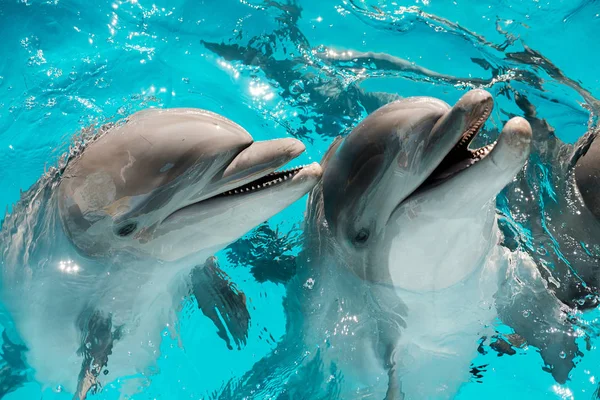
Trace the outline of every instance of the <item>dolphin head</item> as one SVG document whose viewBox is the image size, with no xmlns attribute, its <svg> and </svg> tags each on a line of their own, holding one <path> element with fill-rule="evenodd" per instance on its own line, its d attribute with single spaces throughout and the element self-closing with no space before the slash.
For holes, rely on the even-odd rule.
<svg viewBox="0 0 600 400">
<path fill-rule="evenodd" d="M 374 266 L 373 258 L 390 254 L 401 236 L 403 245 L 426 251 L 429 244 L 417 239 L 423 226 L 437 227 L 441 235 L 449 236 L 439 218 L 454 219 L 457 207 L 472 208 L 474 215 L 509 182 L 523 165 L 528 155 L 531 131 L 527 122 L 520 117 L 509 121 L 498 143 L 474 150 L 468 147 L 491 113 L 493 100 L 490 94 L 482 90 L 472 90 L 465 94 L 452 108 L 440 100 L 422 97 L 409 98 L 389 104 L 372 113 L 355 128 L 325 163 L 323 179 L 323 210 L 330 232 L 355 265 L 351 267 L 366 280 L 388 281 L 394 273 Z M 416 265 L 412 269 L 416 270 L 432 260 L 425 256 L 410 258 Z M 479 171 L 480 176 L 475 176 L 472 171 Z"/>
<path fill-rule="evenodd" d="M 383 232 L 392 212 L 411 194 L 430 177 L 436 168 L 448 155 L 456 159 L 456 166 L 462 166 L 471 161 L 471 154 L 464 154 L 466 147 L 491 112 L 492 98 L 486 91 L 474 90 L 464 96 L 451 111 L 449 106 L 441 100 L 425 97 L 413 97 L 394 102 L 382 107 L 363 120 L 349 135 L 340 146 L 326 168 L 323 177 L 323 194 L 325 215 L 330 228 L 340 242 L 356 248 L 366 248 L 375 237 Z M 456 151 L 457 156 L 448 154 L 454 146 L 459 147 Z M 458 159 L 458 155 L 465 156 L 464 160 Z"/>
<path fill-rule="evenodd" d="M 79 252 L 86 256 L 102 257 L 120 249 L 166 261 L 174 261 L 206 250 L 207 254 L 220 249 L 306 194 L 320 180 L 321 170 L 318 164 L 278 172 L 274 171 L 302 153 L 306 147 L 300 142 L 291 138 L 257 142 L 242 127 L 219 115 L 199 109 L 143 110 L 129 117 L 125 123 L 112 129 L 88 145 L 80 156 L 69 163 L 60 182 L 58 203 L 63 229 Z"/>
</svg>

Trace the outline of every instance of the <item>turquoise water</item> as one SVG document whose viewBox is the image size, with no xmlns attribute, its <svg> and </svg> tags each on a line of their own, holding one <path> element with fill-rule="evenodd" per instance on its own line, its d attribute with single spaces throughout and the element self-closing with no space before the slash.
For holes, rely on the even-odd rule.
<svg viewBox="0 0 600 400">
<path fill-rule="evenodd" d="M 257 140 L 291 135 L 305 141 L 308 151 L 295 162 L 301 164 L 319 160 L 334 136 L 345 133 L 372 110 L 371 92 L 395 93 L 401 96 L 428 95 L 453 103 L 470 87 L 483 84 L 496 98 L 496 107 L 486 127 L 492 133 L 507 120 L 506 113 L 522 113 L 504 93 L 508 86 L 527 96 L 537 109 L 538 117 L 546 119 L 561 140 L 572 143 L 585 132 L 592 111 L 597 111 L 600 83 L 596 70 L 600 60 L 597 42 L 600 6 L 598 1 L 484 1 L 448 0 L 395 1 L 305 0 L 300 2 L 246 1 L 160 1 L 0 0 L 0 204 L 9 208 L 68 147 L 70 137 L 81 128 L 119 118 L 146 107 L 198 107 L 218 112 L 244 126 Z M 283 334 L 285 321 L 281 300 L 285 290 L 281 285 L 257 282 L 244 264 L 226 261 L 230 249 L 219 254 L 220 264 L 251 300 L 252 323 L 246 347 L 230 351 L 216 334 L 214 325 L 190 304 L 183 312 L 181 330 L 182 350 L 177 340 L 166 336 L 161 346 L 160 372 L 136 399 L 185 399 L 212 398 L 228 379 L 239 377 L 271 349 Z M 593 399 L 600 362 L 592 347 L 581 360 L 567 385 L 559 386 L 541 368 L 541 360 L 532 347 L 512 357 L 498 357 L 493 351 L 473 361 L 476 365 L 487 364 L 483 379 L 465 384 L 458 399 L 550 398 Z M 327 51 L 384 53 L 410 62 L 335 61 L 326 57 Z M 5 398 L 10 399 L 71 399 L 71 395 L 30 383 Z M 304 199 L 268 222 L 283 235 L 296 227 L 303 215 Z M 92 399 L 118 399 L 119 381 Z M 423 73 L 416 65 L 440 74 Z"/>
</svg>

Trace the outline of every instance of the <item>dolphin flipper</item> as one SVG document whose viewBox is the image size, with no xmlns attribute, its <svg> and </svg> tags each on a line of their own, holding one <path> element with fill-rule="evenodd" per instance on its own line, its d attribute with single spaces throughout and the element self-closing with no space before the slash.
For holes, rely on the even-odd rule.
<svg viewBox="0 0 600 400">
<path fill-rule="evenodd" d="M 247 306 L 246 297 L 230 279 L 226 273 L 219 268 L 215 257 L 209 257 L 203 267 L 196 267 L 191 273 L 191 281 L 192 291 L 203 314 L 213 321 L 218 330 L 218 335 L 226 342 L 228 349 L 233 349 L 234 343 L 239 350 L 246 344 L 250 322 L 250 316 Z"/>
<path fill-rule="evenodd" d="M 530 345 L 538 348 L 546 366 L 544 370 L 549 371 L 558 383 L 563 384 L 567 381 L 570 372 L 574 366 L 574 359 L 581 355 L 575 340 L 576 336 L 572 326 L 567 319 L 568 309 L 547 289 L 540 274 L 533 261 L 525 256 L 517 260 L 516 268 L 507 270 L 507 278 L 498 292 L 496 300 L 499 315 L 502 322 L 509 326 Z"/>
<path fill-rule="evenodd" d="M 228 248 L 227 260 L 232 263 L 244 268 L 249 267 L 250 273 L 258 283 L 269 282 L 280 284 L 286 284 L 295 275 L 297 266 L 297 256 L 289 251 L 299 244 L 300 234 L 294 229 L 284 233 L 272 228 L 266 221 L 245 237 L 231 244 Z"/>
<path fill-rule="evenodd" d="M 388 385 L 385 400 L 404 400 L 405 395 L 402 391 L 402 383 L 399 376 L 398 369 L 397 348 L 402 332 L 407 326 L 405 321 L 408 311 L 406 306 L 393 290 L 391 291 L 386 287 L 374 287 L 372 301 L 375 303 L 373 308 L 378 310 L 379 316 L 377 325 L 378 335 L 378 339 L 375 345 L 375 352 L 382 361 L 384 367 L 388 374 Z"/>
<path fill-rule="evenodd" d="M 385 366 L 388 371 L 388 388 L 386 393 L 385 400 L 404 400 L 405 397 L 402 391 L 402 385 L 398 373 L 395 358 L 395 343 L 389 341 L 386 347 L 385 345 L 385 355 L 384 353 L 385 361 Z M 381 338 L 381 332 L 380 335 Z"/>
<path fill-rule="evenodd" d="M 11 341 L 5 331 L 2 331 L 2 338 L 3 342 L 2 347 L 2 351 L 0 354 L 0 399 L 21 387 L 27 380 L 26 372 L 27 368 L 24 360 L 23 354 L 27 349 L 25 346 L 14 343 Z"/>
<path fill-rule="evenodd" d="M 97 310 L 87 310 L 81 314 L 78 320 L 78 324 L 82 334 L 82 343 L 78 353 L 83 356 L 83 360 L 79 376 L 76 394 L 73 397 L 74 400 L 85 400 L 89 393 L 97 393 L 101 388 L 101 384 L 98 378 L 102 372 L 107 375 L 108 356 L 112 353 L 114 341 L 118 340 L 121 336 L 121 331 L 120 327 L 113 329 L 112 321 L 111 317 Z"/>
</svg>

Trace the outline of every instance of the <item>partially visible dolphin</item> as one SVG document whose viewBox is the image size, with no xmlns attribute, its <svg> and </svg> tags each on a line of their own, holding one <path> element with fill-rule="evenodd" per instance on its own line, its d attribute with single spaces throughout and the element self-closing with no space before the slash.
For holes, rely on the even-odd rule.
<svg viewBox="0 0 600 400">
<path fill-rule="evenodd" d="M 189 293 L 190 271 L 210 256 L 306 194 L 319 181 L 322 171 L 317 163 L 280 172 L 274 171 L 302 153 L 306 147 L 296 139 L 281 139 L 257 142 L 242 127 L 219 115 L 199 109 L 152 109 L 139 112 L 96 136 L 70 157 L 66 165 L 54 170 L 35 184 L 6 217 L 0 234 L 2 246 L 2 279 L 0 297 L 10 316 L 13 328 L 8 332 L 11 341 L 27 346 L 26 362 L 35 370 L 35 378 L 44 385 L 61 386 L 82 400 L 90 390 L 96 390 L 102 381 L 148 372 L 156 363 L 163 330 L 174 326 L 174 313 L 182 298 Z"/>
<path fill-rule="evenodd" d="M 285 384 L 286 395 L 293 397 L 323 398 L 324 394 L 313 387 L 310 395 L 305 395 L 307 374 L 314 373 L 320 377 L 328 398 L 444 399 L 453 397 L 462 383 L 470 379 L 469 366 L 476 353 L 478 341 L 497 316 L 494 296 L 507 292 L 518 293 L 511 279 L 515 273 L 525 271 L 535 276 L 535 266 L 521 259 L 522 253 L 511 255 L 499 245 L 500 235 L 496 222 L 495 197 L 515 176 L 529 156 L 531 128 L 523 118 L 516 117 L 507 122 L 497 142 L 478 149 L 470 149 L 469 145 L 485 123 L 493 108 L 492 95 L 482 90 L 472 90 L 463 96 L 452 108 L 438 99 L 421 97 L 409 98 L 388 104 L 368 116 L 343 140 L 335 140 L 323 160 L 324 179 L 311 191 L 305 228 L 306 240 L 297 275 L 289 282 L 286 304 L 289 313 L 287 334 L 271 357 L 261 361 L 233 392 L 235 397 L 261 398 L 262 392 L 256 387 L 268 374 L 280 381 L 290 379 L 287 357 L 303 363 L 304 369 L 297 386 Z"/>
<path fill-rule="evenodd" d="M 535 261 L 550 291 L 565 305 L 562 317 L 557 318 L 539 306 L 544 304 L 538 301 L 528 301 L 521 305 L 522 312 L 509 312 L 502 318 L 531 344 L 539 348 L 549 371 L 559 383 L 565 383 L 574 365 L 574 359 L 582 354 L 576 343 L 577 313 L 597 307 L 600 293 L 600 140 L 597 140 L 598 129 L 590 126 L 586 134 L 574 144 L 563 143 L 555 136 L 555 129 L 542 118 L 528 98 L 515 92 L 516 103 L 532 126 L 534 147 L 532 160 L 524 169 L 521 177 L 506 189 L 507 207 L 511 218 L 526 230 L 523 234 L 509 224 L 504 224 L 505 245 L 514 248 L 521 245 Z M 540 329 L 533 331 L 522 329 L 522 325 L 530 325 L 532 319 L 536 319 Z"/>
<path fill-rule="evenodd" d="M 542 248 L 531 255 L 541 260 L 541 268 L 551 287 L 561 301 L 573 308 L 586 309 L 595 307 L 598 303 L 598 293 L 600 286 L 600 141 L 596 139 L 599 131 L 591 127 L 581 139 L 573 145 L 561 142 L 554 134 L 554 128 L 538 116 L 535 108 L 526 97 L 517 95 L 517 102 L 532 125 L 536 144 L 537 160 L 524 170 L 524 178 L 512 184 L 513 190 L 507 194 L 511 207 L 521 211 L 514 213 L 529 230 L 534 241 L 533 246 Z M 532 214 L 537 217 L 530 220 L 522 217 Z M 529 197 L 538 200 L 529 203 Z"/>
</svg>

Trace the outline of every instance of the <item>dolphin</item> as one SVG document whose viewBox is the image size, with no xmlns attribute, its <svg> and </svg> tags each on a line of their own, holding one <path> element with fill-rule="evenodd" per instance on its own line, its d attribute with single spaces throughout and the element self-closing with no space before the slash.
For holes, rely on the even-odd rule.
<svg viewBox="0 0 600 400">
<path fill-rule="evenodd" d="M 508 200 L 513 208 L 520 208 L 517 218 L 530 213 L 540 217 L 524 222 L 535 242 L 532 247 L 542 246 L 546 251 L 534 251 L 535 257 L 540 260 L 540 266 L 553 290 L 561 301 L 571 307 L 583 310 L 593 308 L 598 304 L 598 292 L 600 281 L 598 258 L 600 253 L 600 226 L 598 219 L 600 212 L 600 199 L 598 195 L 598 183 L 600 179 L 600 141 L 596 140 L 599 131 L 591 126 L 585 135 L 574 144 L 563 143 L 555 136 L 553 127 L 545 120 L 538 117 L 535 108 L 526 97 L 517 95 L 517 102 L 534 129 L 537 160 L 524 170 L 524 178 L 513 184 L 513 188 L 523 192 L 520 197 L 508 192 Z M 522 197 L 538 197 L 538 201 L 525 205 Z"/>
<path fill-rule="evenodd" d="M 322 172 L 318 163 L 282 171 L 275 171 L 306 150 L 300 141 L 289 138 L 255 142 L 243 128 L 225 117 L 201 109 L 182 108 L 178 109 L 151 109 L 137 112 L 72 149 L 65 162 L 53 169 L 28 190 L 4 221 L 0 235 L 2 245 L 0 298 L 10 317 L 7 334 L 10 341 L 27 347 L 26 362 L 34 370 L 34 378 L 46 386 L 59 387 L 82 399 L 105 383 L 118 378 L 149 373 L 156 365 L 163 330 L 174 327 L 176 310 L 191 286 L 190 271 L 209 257 L 306 194 L 319 180 Z"/>
<path fill-rule="evenodd" d="M 343 140 L 336 139 L 322 160 L 323 178 L 309 195 L 302 260 L 297 266 L 297 274 L 287 285 L 286 309 L 289 314 L 286 336 L 271 357 L 263 360 L 238 385 L 230 384 L 235 396 L 261 397 L 256 385 L 270 376 L 285 384 L 286 394 L 315 398 L 373 398 L 399 399 L 452 398 L 462 383 L 469 379 L 469 366 L 477 351 L 477 342 L 497 316 L 495 296 L 509 291 L 517 292 L 511 279 L 516 272 L 535 272 L 535 265 L 521 261 L 522 253 L 511 254 L 502 246 L 496 220 L 495 197 L 515 176 L 526 162 L 530 150 L 531 129 L 527 121 L 517 116 L 506 123 L 497 142 L 473 150 L 469 146 L 492 112 L 493 98 L 484 90 L 470 90 L 452 107 L 440 100 L 426 97 L 411 97 L 388 104 L 368 116 Z M 304 395 L 309 372 L 319 375 L 327 393 L 312 391 L 310 395 Z M 305 366 L 300 379 L 289 372 L 290 360 Z"/>
<path fill-rule="evenodd" d="M 528 317 L 524 318 L 523 313 L 513 312 L 504 315 L 505 322 L 530 343 L 539 348 L 546 368 L 559 383 L 565 383 L 575 364 L 573 359 L 583 355 L 574 340 L 588 329 L 578 322 L 580 313 L 597 307 L 600 288 L 600 198 L 598 190 L 600 179 L 600 142 L 597 138 L 599 129 L 590 126 L 586 134 L 573 144 L 563 143 L 556 137 L 554 128 L 544 119 L 539 116 L 536 108 L 526 96 L 515 92 L 516 103 L 532 126 L 534 150 L 531 161 L 527 164 L 519 178 L 509 185 L 505 193 L 508 221 L 516 221 L 520 226 L 507 223 L 502 225 L 505 246 L 512 248 L 522 247 L 536 263 L 538 269 L 553 297 L 561 302 L 563 311 L 561 316 L 546 312 L 540 305 L 548 302 L 530 301 L 522 304 L 521 308 Z M 539 330 L 522 329 L 523 325 L 528 325 L 527 319 L 538 319 Z"/>
</svg>

